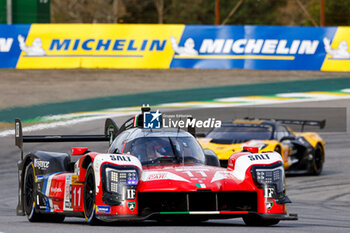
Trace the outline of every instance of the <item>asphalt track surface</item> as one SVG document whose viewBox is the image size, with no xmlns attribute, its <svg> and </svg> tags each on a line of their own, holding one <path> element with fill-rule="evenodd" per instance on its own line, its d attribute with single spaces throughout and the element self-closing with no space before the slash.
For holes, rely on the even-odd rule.
<svg viewBox="0 0 350 233">
<path fill-rule="evenodd" d="M 19 151 L 14 145 L 14 136 L 0 137 L 0 146 L 1 150 L 0 157 L 0 201 L 0 232 L 48 232 L 52 233 L 59 232 L 121 232 L 125 233 L 148 232 L 208 232 L 212 233 L 227 232 L 333 232 L 350 232 L 350 139 L 349 130 L 341 130 L 327 130 L 321 134 L 326 142 L 326 161 L 322 175 L 317 177 L 311 176 L 287 176 L 287 193 L 293 203 L 288 206 L 288 213 L 298 213 L 299 221 L 281 221 L 278 225 L 269 227 L 247 227 L 241 219 L 215 220 L 192 225 L 167 223 L 163 224 L 153 221 L 148 221 L 140 223 L 120 223 L 112 225 L 94 226 L 88 226 L 84 219 L 74 218 L 66 218 L 65 222 L 60 224 L 50 223 L 29 223 L 25 216 L 16 216 L 15 211 L 17 200 L 17 171 L 16 162 L 19 158 Z M 349 127 L 350 118 L 339 113 L 336 108 L 332 117 L 328 112 L 312 108 L 317 107 L 344 107 L 348 116 L 350 111 L 350 100 L 335 100 L 330 101 L 291 104 L 287 106 L 270 105 L 270 107 L 282 107 L 286 109 L 294 107 L 312 110 L 315 116 L 327 118 L 329 125 L 335 125 L 344 121 L 344 116 Z M 32 134 L 98 134 L 103 132 L 104 123 L 100 120 L 82 123 L 72 126 L 40 131 Z M 192 114 L 204 118 L 213 117 L 224 120 L 230 119 L 233 113 L 234 108 L 224 108 L 218 109 L 211 109 L 187 110 L 181 112 Z M 62 144 L 25 144 L 25 152 L 37 149 L 69 152 L 71 146 L 81 144 L 60 143 Z M 286 113 L 277 108 L 275 113 L 272 108 L 267 111 L 272 115 L 286 114 L 291 118 L 305 118 L 301 109 Z M 88 148 L 98 151 L 105 152 L 107 144 L 103 143 L 91 143 Z M 250 108 L 247 112 L 260 114 L 261 109 Z M 120 125 L 126 117 L 115 119 Z"/>
</svg>

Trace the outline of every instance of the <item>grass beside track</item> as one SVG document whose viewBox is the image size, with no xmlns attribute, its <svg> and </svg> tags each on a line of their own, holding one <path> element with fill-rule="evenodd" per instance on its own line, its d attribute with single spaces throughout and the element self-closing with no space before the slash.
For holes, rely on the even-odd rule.
<svg viewBox="0 0 350 233">
<path fill-rule="evenodd" d="M 165 103 L 192 101 L 203 101 L 218 98 L 246 96 L 259 95 L 267 95 L 281 93 L 316 91 L 328 91 L 350 87 L 350 78 L 332 78 L 330 79 L 295 81 L 280 82 L 224 86 L 205 88 L 179 90 L 145 93 L 127 95 L 104 97 L 73 101 L 37 105 L 26 107 L 19 107 L 4 109 L 0 111 L 0 129 L 11 125 L 15 118 L 19 118 L 23 121 L 30 122 L 41 116 L 64 114 L 75 112 L 91 111 L 111 108 L 115 108 L 135 106 L 139 106 L 146 103 L 153 105 Z"/>
</svg>

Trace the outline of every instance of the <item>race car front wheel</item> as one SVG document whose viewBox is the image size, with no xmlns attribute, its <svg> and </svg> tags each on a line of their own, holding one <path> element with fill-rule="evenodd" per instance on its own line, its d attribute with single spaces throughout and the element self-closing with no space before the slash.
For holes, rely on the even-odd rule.
<svg viewBox="0 0 350 233">
<path fill-rule="evenodd" d="M 276 219 L 263 219 L 262 217 L 254 215 L 250 216 L 251 215 L 243 217 L 243 221 L 244 221 L 246 225 L 251 226 L 269 226 L 273 225 L 278 224 L 280 220 Z"/>
<path fill-rule="evenodd" d="M 280 146 L 276 146 L 274 150 L 276 152 L 280 154 L 281 154 L 281 147 Z"/>
<path fill-rule="evenodd" d="M 33 162 L 30 162 L 26 167 L 24 176 L 23 185 L 23 194 L 24 202 L 23 202 L 25 214 L 30 222 L 63 222 L 65 217 L 66 216 L 55 214 L 43 214 L 38 212 L 35 208 L 36 204 L 35 199 L 36 194 L 35 185 L 35 178 L 34 167 Z"/>
<path fill-rule="evenodd" d="M 309 172 L 311 175 L 320 175 L 322 171 L 324 158 L 324 151 L 322 147 L 318 144 L 316 147 L 313 157 L 314 158 L 310 161 L 310 165 Z"/>
<path fill-rule="evenodd" d="M 95 206 L 96 200 L 96 196 L 95 179 L 93 165 L 91 162 L 87 169 L 84 186 L 84 213 L 86 220 L 90 225 L 94 225 L 98 223 L 98 219 L 97 219 L 95 214 L 96 204 Z"/>
</svg>

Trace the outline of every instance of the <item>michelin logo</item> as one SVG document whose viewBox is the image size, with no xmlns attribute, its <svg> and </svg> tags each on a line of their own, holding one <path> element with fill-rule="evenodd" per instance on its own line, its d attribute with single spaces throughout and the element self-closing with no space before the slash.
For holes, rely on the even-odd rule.
<svg viewBox="0 0 350 233">
<path fill-rule="evenodd" d="M 188 38 L 185 42 L 183 47 L 179 47 L 174 36 L 170 38 L 173 50 L 181 56 L 196 56 L 199 54 L 268 54 L 284 55 L 293 54 L 298 54 L 300 55 L 305 54 L 309 55 L 315 54 L 319 44 L 319 40 L 292 40 L 294 41 L 271 39 L 240 39 L 236 40 L 230 39 L 204 39 L 199 47 L 199 53 L 195 48 L 195 43 L 193 38 Z"/>
<path fill-rule="evenodd" d="M 188 38 L 185 42 L 183 47 L 178 46 L 177 41 L 176 43 L 176 38 L 172 36 L 170 39 L 173 50 L 181 56 L 196 56 L 198 55 L 198 51 L 194 49 L 195 45 L 194 41 L 192 38 Z"/>
<path fill-rule="evenodd" d="M 201 45 L 199 52 L 202 53 L 230 53 L 232 52 L 238 54 L 280 54 L 313 54 L 316 52 L 319 42 L 318 40 L 293 40 L 289 47 L 287 46 L 288 40 L 266 39 L 267 40 L 259 39 L 239 39 L 235 41 L 232 39 L 204 39 Z"/>
<path fill-rule="evenodd" d="M 324 38 L 323 40 L 325 48 L 325 50 L 327 53 L 327 54 L 331 55 L 332 58 L 330 59 L 345 60 L 350 59 L 350 53 L 348 50 L 348 43 L 344 40 L 340 42 L 337 49 L 333 49 L 332 50 L 330 41 L 328 38 Z"/>
<path fill-rule="evenodd" d="M 105 39 L 90 38 L 86 39 L 52 39 L 49 47 L 49 51 L 76 51 L 80 49 L 84 51 L 138 51 L 142 52 L 147 51 L 164 51 L 167 41 L 168 40 L 150 40 L 146 39 L 142 40 L 130 39 L 131 40 L 123 39 Z"/>
<path fill-rule="evenodd" d="M 12 46 L 13 40 L 13 38 L 0 38 L 0 52 L 9 52 Z"/>
<path fill-rule="evenodd" d="M 41 38 L 38 37 L 33 40 L 32 46 L 27 46 L 25 43 L 24 38 L 22 35 L 18 35 L 18 39 L 19 45 L 21 50 L 27 54 L 27 56 L 44 56 L 46 55 L 46 51 L 42 48 L 42 42 Z"/>
<path fill-rule="evenodd" d="M 175 37 L 171 36 L 170 40 L 172 48 L 179 56 L 197 56 L 200 54 L 271 54 L 281 55 L 296 54 L 302 55 L 303 54 L 315 54 L 319 44 L 319 40 L 292 40 L 294 41 L 271 39 L 240 39 L 236 40 L 230 39 L 204 39 L 200 45 L 198 50 L 195 49 L 195 40 L 190 37 L 186 39 L 183 46 L 179 46 Z M 55 50 L 59 51 L 72 49 L 75 52 L 80 46 L 82 50 L 90 51 L 94 50 L 98 51 L 102 49 L 106 51 L 112 49 L 118 51 L 126 50 L 127 51 L 145 51 L 146 47 L 150 46 L 148 50 L 151 51 L 163 51 L 167 41 L 155 40 L 151 41 L 143 40 L 141 46 L 137 48 L 135 40 L 115 40 L 114 46 L 111 39 L 104 40 L 90 39 L 82 41 L 79 38 L 74 41 L 70 39 L 58 40 L 60 39 L 53 39 L 49 48 L 49 50 Z M 46 56 L 46 51 L 42 47 L 42 39 L 38 37 L 34 39 L 31 46 L 26 45 L 23 35 L 19 35 L 18 40 L 20 48 L 28 56 Z M 12 38 L 0 38 L 0 52 L 5 52 L 10 50 L 13 40 Z M 345 49 L 347 53 L 347 44 L 344 40 L 339 46 L 339 50 Z"/>
<path fill-rule="evenodd" d="M 95 39 L 91 38 L 86 40 L 78 39 L 52 39 L 50 45 L 48 49 L 50 51 L 76 51 L 80 49 L 84 51 L 142 51 L 163 51 L 165 48 L 167 40 L 147 40 L 137 41 L 133 39 L 129 40 L 123 39 L 116 39 L 113 41 L 110 39 L 102 40 L 104 39 Z M 45 49 L 42 48 L 42 39 L 38 37 L 34 39 L 31 46 L 26 45 L 23 35 L 19 35 L 18 38 L 19 45 L 21 50 L 26 53 L 27 56 L 43 56 L 47 55 Z M 13 43 L 11 41 L 4 41 L 2 42 L 0 37 L 0 49 L 2 47 L 6 48 Z"/>
</svg>

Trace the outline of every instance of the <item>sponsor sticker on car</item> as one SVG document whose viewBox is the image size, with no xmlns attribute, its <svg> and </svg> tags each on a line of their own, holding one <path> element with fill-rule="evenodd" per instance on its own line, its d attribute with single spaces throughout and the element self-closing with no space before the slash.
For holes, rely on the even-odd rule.
<svg viewBox="0 0 350 233">
<path fill-rule="evenodd" d="M 97 213 L 110 213 L 111 211 L 111 207 L 109 206 L 97 206 Z"/>
</svg>

